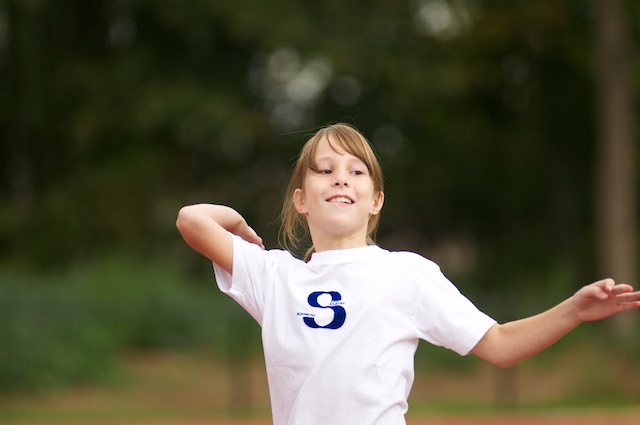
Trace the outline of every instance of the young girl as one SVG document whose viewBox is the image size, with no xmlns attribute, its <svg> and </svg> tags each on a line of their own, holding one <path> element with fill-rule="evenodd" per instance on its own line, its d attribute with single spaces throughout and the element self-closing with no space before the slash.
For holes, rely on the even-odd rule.
<svg viewBox="0 0 640 425">
<path fill-rule="evenodd" d="M 605 279 L 583 287 L 572 297 L 544 313 L 514 322 L 499 324 L 480 311 L 449 282 L 436 264 L 415 253 L 387 251 L 374 244 L 372 239 L 384 201 L 383 182 L 381 169 L 368 141 L 356 130 L 348 125 L 336 124 L 320 129 L 304 146 L 294 169 L 283 210 L 281 231 L 285 245 L 297 248 L 309 235 L 312 243 L 304 261 L 283 250 L 265 250 L 261 239 L 237 212 L 227 206 L 203 204 L 184 207 L 179 212 L 177 226 L 187 243 L 213 262 L 218 286 L 247 310 L 261 326 L 274 425 L 322 425 L 331 424 L 388 425 L 404 424 L 408 396 L 414 379 L 413 358 L 419 339 L 451 349 L 462 355 L 470 353 L 499 366 L 506 367 L 544 350 L 583 321 L 595 320 L 640 307 L 640 292 L 634 292 L 631 286 Z"/>
</svg>

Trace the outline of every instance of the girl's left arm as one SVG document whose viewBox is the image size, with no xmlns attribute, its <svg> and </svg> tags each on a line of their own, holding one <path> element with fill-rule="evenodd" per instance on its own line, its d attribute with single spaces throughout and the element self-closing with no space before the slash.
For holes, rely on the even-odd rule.
<svg viewBox="0 0 640 425">
<path fill-rule="evenodd" d="M 540 314 L 517 321 L 493 325 L 471 352 L 481 358 L 501 367 L 507 367 L 538 353 L 549 347 L 584 321 L 591 321 L 603 319 L 624 311 L 640 308 L 640 291 L 634 292 L 632 286 L 625 284 L 617 284 L 611 279 L 604 279 L 581 288 L 575 295 L 554 307 Z"/>
</svg>

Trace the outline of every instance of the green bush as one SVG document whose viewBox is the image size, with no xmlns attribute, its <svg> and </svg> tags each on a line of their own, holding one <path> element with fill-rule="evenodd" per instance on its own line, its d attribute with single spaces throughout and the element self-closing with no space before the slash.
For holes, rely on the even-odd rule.
<svg viewBox="0 0 640 425">
<path fill-rule="evenodd" d="M 67 288 L 51 282 L 35 282 L 28 279 L 3 276 L 0 287 L 0 392 L 33 391 L 73 381 L 91 381 L 103 377 L 111 368 L 111 357 L 116 347 L 116 342 L 94 312 L 91 305 L 84 302 L 75 288 Z"/>
<path fill-rule="evenodd" d="M 35 391 L 73 383 L 99 381 L 114 373 L 116 355 L 126 349 L 184 349 L 207 346 L 221 349 L 222 354 L 233 356 L 234 339 L 252 340 L 249 347 L 241 343 L 244 349 L 255 353 L 260 342 L 256 324 L 231 301 L 217 291 L 212 273 L 209 281 L 202 282 L 185 277 L 168 262 L 161 265 L 138 263 L 130 259 L 110 259 L 98 264 L 87 266 L 56 275 L 20 275 L 0 272 L 0 393 Z"/>
</svg>

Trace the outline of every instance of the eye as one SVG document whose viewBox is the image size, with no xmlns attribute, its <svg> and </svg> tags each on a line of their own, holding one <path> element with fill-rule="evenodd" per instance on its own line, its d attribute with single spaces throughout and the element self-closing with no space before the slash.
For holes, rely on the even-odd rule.
<svg viewBox="0 0 640 425">
<path fill-rule="evenodd" d="M 363 171 L 359 170 L 352 170 L 351 173 L 353 175 L 361 175 L 366 174 Z"/>
<path fill-rule="evenodd" d="M 310 170 L 314 173 L 323 175 L 327 175 L 332 173 L 332 170 L 326 165 L 322 165 L 320 166 L 316 165 L 312 167 L 310 167 Z"/>
</svg>

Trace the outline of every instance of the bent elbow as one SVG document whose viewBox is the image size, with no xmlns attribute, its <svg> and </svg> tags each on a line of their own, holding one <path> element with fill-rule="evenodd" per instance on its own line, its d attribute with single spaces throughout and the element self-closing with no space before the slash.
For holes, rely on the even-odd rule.
<svg viewBox="0 0 640 425">
<path fill-rule="evenodd" d="M 520 357 L 517 355 L 511 355 L 508 353 L 500 353 L 492 357 L 486 358 L 484 359 L 497 367 L 505 369 L 513 366 L 525 359 L 527 357 Z"/>
<path fill-rule="evenodd" d="M 505 369 L 513 366 L 519 362 L 518 360 L 504 359 L 500 359 L 495 361 L 491 363 L 500 368 Z"/>
<path fill-rule="evenodd" d="M 176 226 L 180 231 L 184 227 L 186 211 L 187 210 L 185 209 L 189 207 L 182 207 L 178 212 L 178 214 L 176 220 Z"/>
<path fill-rule="evenodd" d="M 179 211 L 176 220 L 176 226 L 178 230 L 182 233 L 186 230 L 193 221 L 193 216 L 192 212 L 193 208 L 190 206 L 183 206 Z"/>
<path fill-rule="evenodd" d="M 522 353 L 512 347 L 505 335 L 503 325 L 495 324 L 490 328 L 472 350 L 471 352 L 480 358 L 491 364 L 501 368 L 508 368 L 523 360 Z"/>
</svg>

